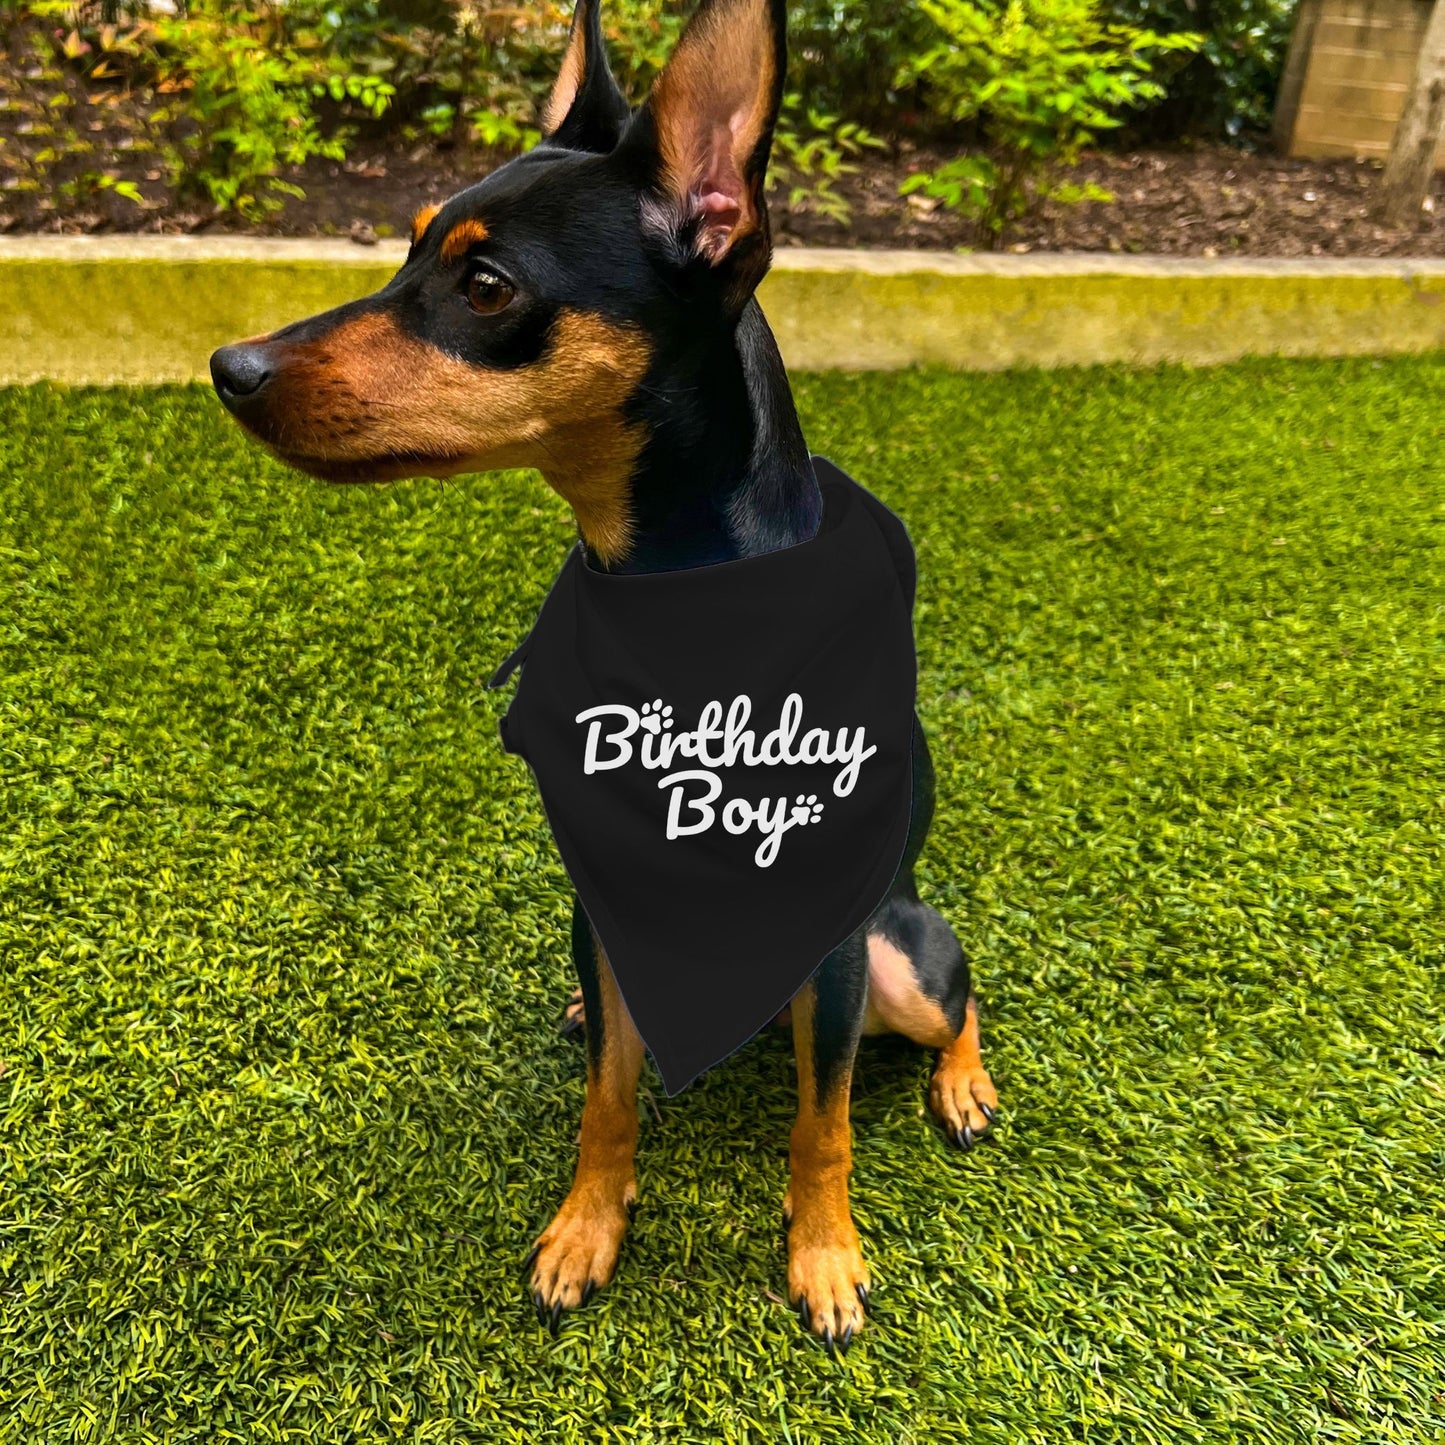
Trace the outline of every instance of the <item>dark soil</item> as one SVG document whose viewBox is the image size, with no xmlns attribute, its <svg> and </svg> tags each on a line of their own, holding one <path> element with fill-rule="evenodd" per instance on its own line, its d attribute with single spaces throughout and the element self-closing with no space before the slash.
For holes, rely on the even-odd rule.
<svg viewBox="0 0 1445 1445">
<path fill-rule="evenodd" d="M 154 147 L 157 137 L 146 108 L 155 99 L 138 91 L 87 91 L 77 80 L 27 68 L 13 49 L 8 65 L 0 57 L 0 232 L 231 232 L 299 236 L 352 236 L 362 242 L 406 232 L 412 213 L 485 174 L 501 156 L 393 134 L 355 141 L 346 163 L 314 160 L 287 177 L 306 191 L 258 225 L 168 192 Z M 1098 183 L 1117 197 L 1113 204 L 1047 205 L 1000 237 L 1002 250 L 1111 251 L 1184 255 L 1365 256 L 1445 256 L 1445 177 L 1437 179 L 1437 200 L 1412 230 L 1386 230 L 1370 218 L 1379 167 L 1350 161 L 1306 162 L 1217 146 L 1088 154 L 1070 178 Z M 909 174 L 936 165 L 944 155 L 904 145 L 891 152 L 872 152 L 838 186 L 853 208 L 847 227 L 804 206 L 790 207 L 781 186 L 771 202 L 777 243 L 789 245 L 983 249 L 984 243 L 970 224 L 923 196 L 899 197 L 899 185 Z M 59 120 L 84 149 L 46 172 L 36 164 Z M 98 186 L 101 176 L 138 187 L 140 203 Z M 52 104 L 57 89 L 66 92 L 62 108 Z"/>
<path fill-rule="evenodd" d="M 1002 238 L 1002 250 L 1145 253 L 1196 256 L 1445 256 L 1445 175 L 1437 177 L 1435 195 L 1414 230 L 1391 230 L 1378 225 L 1370 215 L 1381 172 L 1377 165 L 1348 161 L 1303 161 L 1213 144 L 1179 149 L 1088 153 L 1067 177 L 1078 183 L 1093 182 L 1116 196 L 1112 203 L 1044 204 L 1036 213 L 1011 227 Z M 808 243 L 928 247 L 978 246 L 978 239 L 965 223 L 917 194 L 900 200 L 897 186 L 911 169 L 926 169 L 933 157 L 904 156 L 850 179 L 854 213 L 851 235 L 829 241 L 815 217 L 788 217 L 788 226 Z"/>
<path fill-rule="evenodd" d="M 1379 167 L 1350 161 L 1310 162 L 1216 146 L 1087 155 L 1071 175 L 1100 184 L 1116 196 L 1114 203 L 1047 204 L 1003 235 L 1002 250 L 1147 253 L 1201 256 L 1445 256 L 1445 185 L 1438 182 L 1435 203 L 1413 231 L 1381 228 L 1370 216 Z M 394 142 L 365 148 L 346 162 L 313 161 L 291 176 L 307 193 L 258 225 L 168 196 L 158 176 L 148 179 L 144 163 L 115 167 L 122 179 L 134 178 L 146 199 L 144 208 L 108 192 L 72 200 L 55 192 L 0 191 L 0 231 L 50 232 L 248 233 L 295 236 L 351 235 L 363 241 L 405 233 L 413 212 L 484 175 L 501 158 L 482 152 Z M 918 152 L 872 158 L 838 187 L 853 206 L 848 227 L 774 196 L 771 207 L 778 245 L 983 249 L 973 226 L 923 196 L 899 197 L 900 180 L 936 158 Z M 0 151 L 0 186 L 4 186 L 4 159 Z"/>
</svg>

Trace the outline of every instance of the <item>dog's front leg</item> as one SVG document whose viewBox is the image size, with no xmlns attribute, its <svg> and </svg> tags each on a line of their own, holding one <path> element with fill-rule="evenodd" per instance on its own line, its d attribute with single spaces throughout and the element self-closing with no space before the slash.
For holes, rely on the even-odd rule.
<svg viewBox="0 0 1445 1445">
<path fill-rule="evenodd" d="M 578 1161 L 572 1188 L 555 1218 L 538 1240 L 531 1254 L 531 1289 L 539 1317 L 556 1333 L 562 1311 L 585 1303 L 594 1290 L 610 1282 L 635 1196 L 634 1158 L 638 1129 L 636 1093 L 644 1046 L 623 1003 L 614 976 L 579 903 L 574 901 L 572 944 L 585 1002 L 588 1068 Z"/>
<path fill-rule="evenodd" d="M 789 1227 L 788 1291 L 806 1327 L 821 1337 L 826 1347 L 846 1350 L 862 1323 L 868 1295 L 868 1279 L 849 1205 L 848 1182 L 851 1165 L 849 1106 L 852 1066 L 867 1006 L 867 939 L 861 930 L 827 957 L 812 980 L 792 1001 L 792 1014 L 799 1089 L 799 1110 L 790 1142 L 790 1186 L 783 1206 Z"/>
</svg>

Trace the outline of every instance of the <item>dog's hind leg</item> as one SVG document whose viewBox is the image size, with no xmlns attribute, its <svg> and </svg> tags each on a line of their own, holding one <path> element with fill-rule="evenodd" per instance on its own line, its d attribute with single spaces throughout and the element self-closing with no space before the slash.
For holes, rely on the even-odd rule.
<svg viewBox="0 0 1445 1445">
<path fill-rule="evenodd" d="M 868 1034 L 896 1032 L 939 1052 L 929 1092 L 929 1106 L 949 1140 L 967 1150 L 990 1128 L 998 1107 L 998 1095 L 981 1058 L 977 1003 L 972 994 L 969 968 L 955 935 L 936 910 L 918 900 L 908 884 L 885 903 L 868 923 L 868 999 L 863 1031 Z"/>
<path fill-rule="evenodd" d="M 980 1057 L 977 1008 L 968 963 L 955 934 L 937 910 L 919 900 L 913 872 L 931 824 L 935 798 L 935 776 L 926 737 L 916 717 L 913 735 L 913 792 L 910 831 L 901 868 L 889 896 L 867 923 L 868 991 L 863 1033 L 896 1032 L 939 1053 L 929 1092 L 930 1109 L 950 1140 L 966 1150 L 992 1125 L 999 1097 Z"/>
<path fill-rule="evenodd" d="M 533 1300 L 540 1318 L 555 1333 L 563 1311 L 585 1303 L 593 1291 L 611 1280 L 635 1195 L 634 1156 L 638 1130 L 636 1092 L 643 1056 L 643 1044 L 622 1001 L 611 969 L 578 902 L 574 900 L 572 942 L 586 1006 L 588 1067 L 578 1162 L 572 1187 L 556 1217 L 539 1238 L 529 1258 Z"/>
<path fill-rule="evenodd" d="M 866 943 L 861 930 L 827 956 L 812 980 L 793 1000 L 791 1011 L 799 1091 L 799 1110 L 790 1141 L 790 1183 L 783 1207 L 788 1224 L 788 1292 L 806 1327 L 822 1338 L 826 1348 L 846 1350 L 863 1322 L 869 1279 L 847 1198 L 851 1159 L 849 1103 L 853 1062 L 866 1008 Z"/>
</svg>

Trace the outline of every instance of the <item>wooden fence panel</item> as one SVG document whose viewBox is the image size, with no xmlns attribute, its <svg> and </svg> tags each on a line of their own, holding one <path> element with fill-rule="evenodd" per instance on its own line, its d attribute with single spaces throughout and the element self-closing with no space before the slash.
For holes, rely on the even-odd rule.
<svg viewBox="0 0 1445 1445">
<path fill-rule="evenodd" d="M 1345 157 L 1385 160 L 1412 76 L 1431 7 L 1430 0 L 1303 0 L 1281 85 L 1275 125 L 1276 144 L 1288 155 L 1322 158 Z M 1445 170 L 1445 144 L 1437 151 L 1437 165 Z"/>
</svg>

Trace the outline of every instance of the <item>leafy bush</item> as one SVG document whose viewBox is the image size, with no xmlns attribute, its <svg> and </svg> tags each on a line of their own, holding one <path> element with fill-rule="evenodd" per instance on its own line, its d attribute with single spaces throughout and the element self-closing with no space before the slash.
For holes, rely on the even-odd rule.
<svg viewBox="0 0 1445 1445">
<path fill-rule="evenodd" d="M 471 139 L 504 149 L 526 149 L 538 140 L 535 118 L 555 78 L 572 10 L 563 0 L 520 7 L 505 0 L 479 0 L 460 6 L 445 0 L 293 0 L 286 8 L 293 27 L 316 36 L 321 45 L 360 72 L 388 78 L 403 99 L 399 117 L 436 137 L 461 142 Z M 611 63 L 622 89 L 636 104 L 671 53 L 692 6 L 690 0 L 609 0 L 602 14 Z"/>
<path fill-rule="evenodd" d="M 940 119 L 968 126 L 980 147 L 935 171 L 910 177 L 903 192 L 920 190 L 975 220 L 984 239 L 994 244 L 1007 224 L 1040 198 L 1068 202 L 1112 199 L 1101 188 L 1063 185 L 1056 180 L 1058 167 L 1071 163 L 1099 132 L 1120 125 L 1119 112 L 1159 99 L 1165 93 L 1155 71 L 1164 55 L 1194 50 L 1200 38 L 1190 34 L 1161 35 L 1148 29 L 1105 23 L 1097 0 L 921 0 L 921 7 L 943 34 L 899 70 L 899 84 L 917 83 Z"/>
<path fill-rule="evenodd" d="M 769 190 L 786 186 L 789 208 L 806 209 L 846 227 L 851 215 L 851 203 L 835 189 L 838 178 L 859 169 L 852 160 L 866 148 L 882 148 L 885 143 L 859 124 L 809 106 L 805 108 L 798 93 L 786 94 L 774 138 L 773 154 L 767 180 Z"/>
<path fill-rule="evenodd" d="M 121 146 L 130 157 L 152 152 L 176 194 L 202 196 L 218 209 L 235 209 L 252 218 L 279 207 L 283 195 L 300 193 L 278 173 L 315 155 L 343 158 L 352 114 L 379 117 L 388 107 L 394 87 L 380 75 L 354 70 L 281 5 L 237 3 L 233 0 L 193 0 L 178 12 L 149 14 L 143 5 L 25 0 L 6 38 L 6 59 L 27 78 L 19 100 L 5 105 L 22 117 L 15 130 L 20 143 L 7 148 L 8 189 L 51 192 L 61 201 L 78 202 L 107 191 L 143 204 L 137 185 L 110 170 L 94 143 L 70 118 L 80 105 L 113 102 L 107 113 L 127 131 Z M 318 108 L 329 110 L 325 125 Z"/>
<path fill-rule="evenodd" d="M 137 99 L 143 120 L 134 144 L 156 149 L 174 188 L 254 216 L 276 207 L 293 188 L 283 172 L 313 156 L 342 157 L 358 123 L 381 117 L 404 137 L 517 151 L 537 142 L 536 112 L 553 80 L 570 13 L 570 0 L 278 0 L 176 0 L 176 13 L 162 14 L 135 0 L 0 0 L 0 11 L 29 18 L 40 44 L 45 102 L 23 94 L 9 108 L 26 112 L 26 131 L 5 161 L 16 186 L 69 199 L 132 185 L 98 162 L 74 103 L 100 79 Z M 990 241 L 1034 200 L 1099 198 L 1104 192 L 1060 185 L 1056 169 L 1129 116 L 1144 134 L 1243 133 L 1266 122 L 1294 0 L 919 0 L 791 0 L 789 99 L 777 136 L 774 184 L 791 204 L 846 224 L 849 208 L 838 184 L 881 133 L 945 136 L 968 147 L 965 155 L 907 183 L 972 216 Z M 638 102 L 672 50 L 694 0 L 607 0 L 604 21 L 614 68 L 628 97 Z"/>
<path fill-rule="evenodd" d="M 354 103 L 376 116 L 387 107 L 394 87 L 375 76 L 350 73 L 323 53 L 313 36 L 289 34 L 280 9 L 251 10 L 218 0 L 191 0 L 184 13 L 159 17 L 153 23 L 160 92 L 176 97 L 155 116 L 158 121 L 182 120 L 164 155 L 178 191 L 203 191 L 218 209 L 234 208 L 250 216 L 280 207 L 277 195 L 300 194 L 299 188 L 279 178 L 278 171 L 319 155 L 341 160 L 346 153 L 342 136 L 322 133 L 315 108 L 317 98 Z"/>
<path fill-rule="evenodd" d="M 908 58 L 922 51 L 936 32 L 919 5 L 891 0 L 792 0 L 789 6 L 790 88 L 808 97 L 808 104 L 887 133 L 911 129 L 917 122 L 915 99 L 895 79 Z"/>
<path fill-rule="evenodd" d="M 1165 96 L 1141 120 L 1142 130 L 1169 140 L 1185 135 L 1222 136 L 1235 140 L 1268 129 L 1279 79 L 1289 41 L 1297 0 L 1109 0 L 1106 13 L 1112 22 L 1145 27 L 1163 33 L 1186 31 L 1202 32 L 1202 43 L 1197 52 L 1170 78 Z"/>
<path fill-rule="evenodd" d="M 1200 49 L 1164 76 L 1164 92 L 1137 105 L 1131 126 L 1143 135 L 1171 140 L 1187 135 L 1239 138 L 1267 128 L 1297 0 L 1103 0 L 1100 17 L 1109 25 L 1130 26 L 1164 35 L 1202 33 Z M 890 135 L 928 129 L 930 116 L 908 78 L 907 60 L 925 50 L 937 33 L 923 6 L 887 0 L 792 0 L 789 6 L 791 63 L 789 83 L 813 104 Z"/>
<path fill-rule="evenodd" d="M 623 90 L 634 104 L 640 103 L 652 81 L 663 67 L 671 53 L 693 6 L 686 0 L 604 0 L 603 20 L 611 65 Z M 555 68 L 557 52 L 548 47 L 550 62 L 548 78 Z"/>
<path fill-rule="evenodd" d="M 70 7 L 59 0 L 35 0 L 23 10 L 0 11 L 7 23 L 0 35 L 0 111 L 7 132 L 0 140 L 0 185 L 7 192 L 45 196 L 44 205 L 51 209 L 57 203 L 83 203 L 108 190 L 134 203 L 141 199 L 135 184 L 110 168 L 116 157 L 107 153 L 81 119 L 88 89 L 123 75 L 143 48 L 138 30 L 104 22 L 84 34 L 70 22 Z M 121 146 L 134 158 L 156 148 L 143 122 L 122 138 Z"/>
</svg>

